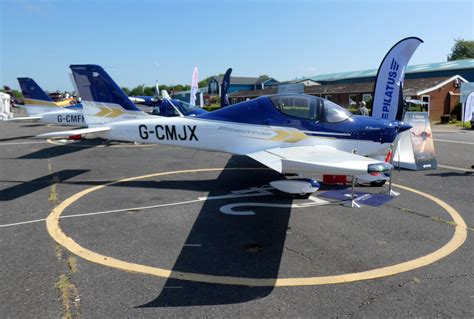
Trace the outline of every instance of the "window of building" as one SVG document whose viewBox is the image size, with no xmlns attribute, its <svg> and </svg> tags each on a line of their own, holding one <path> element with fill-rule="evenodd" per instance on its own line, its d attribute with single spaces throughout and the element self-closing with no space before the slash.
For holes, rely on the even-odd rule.
<svg viewBox="0 0 474 319">
<path fill-rule="evenodd" d="M 348 102 L 349 106 L 355 106 L 357 103 L 357 94 L 349 94 L 349 100 Z"/>
<path fill-rule="evenodd" d="M 215 81 L 211 81 L 210 86 L 210 92 L 211 90 L 210 94 L 217 94 L 218 92 L 218 86 L 217 88 L 218 83 L 214 80 Z"/>
<path fill-rule="evenodd" d="M 422 103 L 421 107 L 422 111 L 427 112 L 429 113 L 430 109 L 430 96 L 428 95 L 422 95 L 421 98 Z"/>
<path fill-rule="evenodd" d="M 372 98 L 372 94 L 363 94 L 362 96 L 362 100 L 367 102 L 369 100 Z"/>
</svg>

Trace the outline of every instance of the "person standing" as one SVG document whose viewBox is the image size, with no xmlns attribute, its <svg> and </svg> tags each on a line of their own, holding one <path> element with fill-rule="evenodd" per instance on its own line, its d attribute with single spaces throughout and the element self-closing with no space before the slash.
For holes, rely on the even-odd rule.
<svg viewBox="0 0 474 319">
<path fill-rule="evenodd" d="M 359 101 L 358 109 L 358 113 L 356 114 L 364 116 L 369 116 L 369 112 L 366 106 L 366 102 L 364 101 L 360 102 Z"/>
</svg>

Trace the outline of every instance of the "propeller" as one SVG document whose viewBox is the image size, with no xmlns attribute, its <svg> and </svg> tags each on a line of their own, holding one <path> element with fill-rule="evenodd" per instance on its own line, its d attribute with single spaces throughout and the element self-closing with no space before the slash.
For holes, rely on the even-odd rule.
<svg viewBox="0 0 474 319">
<path fill-rule="evenodd" d="M 163 99 L 168 101 L 173 107 L 180 117 L 184 117 L 184 116 L 177 107 L 173 103 L 171 98 L 166 90 L 162 90 L 161 93 L 162 93 L 162 97 Z"/>
<path fill-rule="evenodd" d="M 160 91 L 158 81 L 155 81 L 155 94 L 153 98 L 151 99 L 155 102 L 158 102 L 160 99 Z"/>
</svg>

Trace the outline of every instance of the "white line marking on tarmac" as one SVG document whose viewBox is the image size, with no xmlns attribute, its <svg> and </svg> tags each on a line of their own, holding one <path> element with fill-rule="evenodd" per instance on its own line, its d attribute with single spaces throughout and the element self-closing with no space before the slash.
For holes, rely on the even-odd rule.
<svg viewBox="0 0 474 319">
<path fill-rule="evenodd" d="M 158 208 L 190 204 L 194 203 L 201 202 L 208 200 L 215 200 L 235 198 L 263 196 L 271 195 L 274 194 L 268 191 L 269 187 L 267 186 L 261 187 L 263 188 L 254 187 L 244 190 L 233 191 L 232 194 L 219 196 L 199 197 L 198 199 L 179 202 L 162 204 L 147 206 L 127 208 L 103 211 L 79 214 L 67 215 L 59 217 L 59 219 L 72 218 L 100 215 L 123 212 L 137 211 Z M 5 224 L 0 225 L 0 228 L 22 225 L 36 223 L 46 221 L 52 218 L 45 218 L 41 219 L 38 219 L 27 221 Z"/>
<path fill-rule="evenodd" d="M 29 142 L 12 142 L 0 143 L 0 146 L 9 145 L 16 145 L 33 144 L 42 144 L 47 142 L 44 141 L 33 141 Z"/>
<path fill-rule="evenodd" d="M 184 244 L 185 247 L 202 247 L 202 244 Z"/>
<path fill-rule="evenodd" d="M 469 172 L 474 173 L 474 170 L 466 168 L 457 167 L 451 166 L 446 165 L 438 164 L 438 167 L 449 169 L 465 172 Z"/>
<path fill-rule="evenodd" d="M 80 214 L 68 215 L 62 216 L 58 219 L 72 218 L 99 215 L 108 214 L 120 212 L 143 210 L 155 208 L 167 207 L 172 206 L 182 205 L 199 202 L 201 202 L 204 200 L 199 199 L 195 200 L 192 200 L 174 203 L 161 204 L 157 205 L 139 207 L 120 209 L 104 211 L 95 212 Z M 6 224 L 0 225 L 0 228 L 19 225 L 35 223 L 50 220 L 47 218 L 39 219 L 21 222 Z"/>
<path fill-rule="evenodd" d="M 457 141 L 451 140 L 438 139 L 434 139 L 434 141 L 439 142 L 453 143 L 460 144 L 474 145 L 474 142 Z"/>
</svg>

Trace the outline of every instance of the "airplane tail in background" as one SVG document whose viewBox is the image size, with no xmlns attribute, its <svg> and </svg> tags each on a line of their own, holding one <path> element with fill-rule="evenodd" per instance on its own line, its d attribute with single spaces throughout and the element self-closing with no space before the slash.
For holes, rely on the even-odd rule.
<svg viewBox="0 0 474 319">
<path fill-rule="evenodd" d="M 18 79 L 24 99 L 24 105 L 18 105 L 23 108 L 24 108 L 30 117 L 35 116 L 41 113 L 53 111 L 58 110 L 59 107 L 64 106 L 57 103 L 52 100 L 49 96 L 32 78 L 23 77 Z M 69 101 L 67 101 L 67 105 L 69 105 Z"/>
<path fill-rule="evenodd" d="M 125 120 L 135 119 L 143 117 L 149 116 L 132 103 L 128 97 L 112 79 L 103 68 L 97 65 L 70 65 L 77 88 L 81 97 L 84 110 L 84 115 L 87 125 L 92 126 L 103 125 L 107 123 Z"/>
<path fill-rule="evenodd" d="M 25 78 L 17 78 L 20 85 L 22 93 L 25 99 L 25 104 L 27 100 L 33 100 L 33 105 L 35 101 L 40 101 L 47 102 L 46 104 L 54 104 L 54 102 L 44 91 L 33 79 L 24 77 Z M 44 105 L 43 103 L 39 105 Z"/>
</svg>

